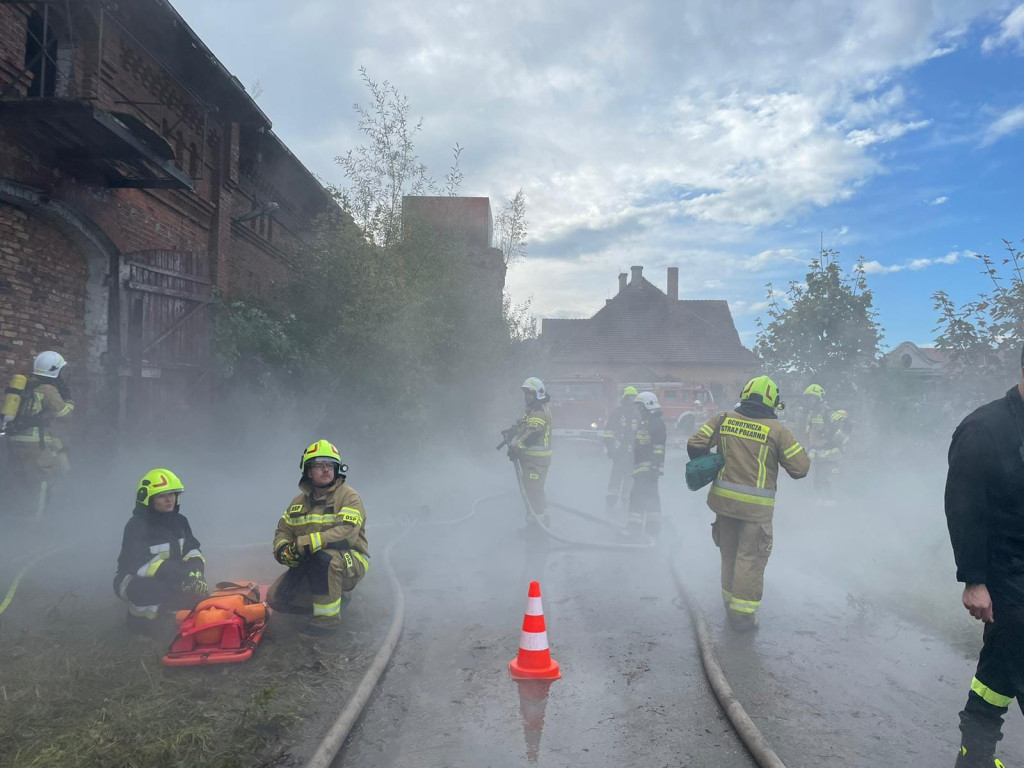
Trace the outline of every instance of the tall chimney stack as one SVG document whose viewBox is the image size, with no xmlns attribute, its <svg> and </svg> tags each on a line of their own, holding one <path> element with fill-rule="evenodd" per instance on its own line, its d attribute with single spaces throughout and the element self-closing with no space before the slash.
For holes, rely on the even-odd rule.
<svg viewBox="0 0 1024 768">
<path fill-rule="evenodd" d="M 627 282 L 627 274 L 623 272 L 618 275 L 619 287 L 620 294 L 626 288 Z"/>
<path fill-rule="evenodd" d="M 678 301 L 678 286 L 679 272 L 678 267 L 669 267 L 667 270 L 667 293 L 669 300 Z"/>
<path fill-rule="evenodd" d="M 643 266 L 631 266 L 631 274 L 630 283 L 631 285 L 635 284 L 639 285 L 642 279 L 642 274 Z"/>
</svg>

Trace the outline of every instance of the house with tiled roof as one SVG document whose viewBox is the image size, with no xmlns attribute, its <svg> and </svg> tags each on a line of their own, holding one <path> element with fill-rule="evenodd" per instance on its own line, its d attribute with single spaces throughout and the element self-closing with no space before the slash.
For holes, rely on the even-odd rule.
<svg viewBox="0 0 1024 768">
<path fill-rule="evenodd" d="M 661 289 L 644 277 L 642 266 L 633 266 L 630 274 L 620 273 L 618 291 L 593 317 L 582 319 L 543 319 L 541 338 L 549 356 L 549 375 L 556 377 L 599 374 L 618 382 L 635 381 L 679 381 L 688 386 L 710 385 L 717 396 L 737 392 L 744 382 L 759 370 L 759 359 L 741 344 L 728 304 L 725 300 L 700 300 L 680 299 L 678 295 L 678 267 L 667 268 L 667 290 Z"/>
<path fill-rule="evenodd" d="M 904 341 L 883 357 L 887 365 L 909 371 L 913 375 L 926 379 L 935 379 L 944 375 L 948 356 L 946 352 L 932 347 L 920 347 L 909 341 Z"/>
</svg>

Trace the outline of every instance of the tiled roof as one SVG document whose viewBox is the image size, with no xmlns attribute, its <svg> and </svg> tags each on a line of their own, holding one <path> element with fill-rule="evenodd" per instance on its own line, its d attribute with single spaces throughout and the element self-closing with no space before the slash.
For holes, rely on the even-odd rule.
<svg viewBox="0 0 1024 768">
<path fill-rule="evenodd" d="M 741 345 L 727 302 L 723 300 L 672 300 L 644 277 L 637 282 L 630 283 L 591 318 L 583 320 L 544 320 L 544 337 L 556 357 L 568 360 L 646 364 L 650 362 L 665 363 L 752 365 L 757 363 L 757 357 Z"/>
</svg>

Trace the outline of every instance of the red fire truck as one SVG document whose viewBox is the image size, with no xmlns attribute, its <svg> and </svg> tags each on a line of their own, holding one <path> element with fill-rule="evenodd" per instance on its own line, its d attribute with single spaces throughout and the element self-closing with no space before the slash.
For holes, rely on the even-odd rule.
<svg viewBox="0 0 1024 768">
<path fill-rule="evenodd" d="M 615 406 L 617 393 L 614 381 L 597 374 L 588 376 L 556 377 L 543 379 L 551 400 L 549 406 L 552 413 L 552 436 L 556 439 L 586 440 L 599 442 L 603 439 L 604 427 L 611 408 Z"/>
<path fill-rule="evenodd" d="M 709 388 L 703 385 L 693 387 L 687 386 L 680 382 L 626 382 L 623 387 L 630 383 L 640 391 L 651 391 L 657 396 L 662 408 L 663 418 L 669 428 L 674 428 L 688 436 L 693 434 L 699 426 L 718 411 L 714 398 Z"/>
</svg>

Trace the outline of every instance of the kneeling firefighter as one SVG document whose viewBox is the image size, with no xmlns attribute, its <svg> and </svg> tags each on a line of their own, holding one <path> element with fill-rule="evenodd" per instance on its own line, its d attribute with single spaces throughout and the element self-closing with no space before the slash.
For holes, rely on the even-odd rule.
<svg viewBox="0 0 1024 768">
<path fill-rule="evenodd" d="M 548 526 L 546 498 L 544 488 L 552 454 L 551 443 L 551 414 L 547 404 L 551 400 L 540 378 L 530 377 L 525 380 L 521 386 L 524 396 L 526 410 L 513 427 L 502 433 L 508 446 L 508 456 L 517 466 L 529 504 L 532 508 L 537 524 Z"/>
<path fill-rule="evenodd" d="M 178 610 L 191 609 L 209 593 L 205 578 L 205 558 L 186 518 L 180 511 L 179 496 L 185 491 L 181 480 L 168 469 L 154 469 L 144 475 L 138 484 L 134 512 L 124 528 L 122 545 L 113 584 L 114 593 L 128 605 L 127 623 L 142 631 L 148 631 L 155 619 Z"/>
<path fill-rule="evenodd" d="M 805 477 L 810 469 L 810 458 L 788 429 L 776 420 L 776 410 L 782 409 L 778 388 L 768 376 L 760 376 L 749 381 L 742 390 L 740 403 L 736 410 L 719 413 L 688 440 L 687 449 L 691 459 L 708 454 L 716 446 L 725 463 L 710 487 L 707 504 L 717 515 L 712 527 L 713 541 L 720 550 L 722 596 L 731 626 L 741 631 L 757 627 L 757 613 L 763 593 L 763 575 L 774 542 L 772 525 L 779 465 L 794 479 Z"/>
<path fill-rule="evenodd" d="M 635 434 L 634 450 L 633 488 L 630 498 L 628 527 L 633 533 L 642 530 L 651 535 L 657 535 L 661 528 L 661 506 L 658 485 L 660 477 L 664 475 L 664 467 L 666 436 L 666 426 L 661 416 L 662 410 L 654 392 L 645 391 L 638 394 L 635 399 L 635 406 L 640 416 L 639 424 Z"/>
<path fill-rule="evenodd" d="M 303 474 L 298 485 L 302 492 L 293 499 L 278 523 L 274 538 L 273 551 L 276 560 L 289 568 L 270 587 L 267 602 L 273 609 L 288 613 L 312 615 L 302 633 L 315 636 L 335 633 L 340 627 L 341 604 L 344 593 L 351 591 L 366 574 L 369 564 L 368 544 L 365 529 L 365 510 L 360 496 L 346 481 L 347 466 L 343 464 L 338 449 L 326 440 L 319 440 L 307 448 L 299 462 Z"/>
<path fill-rule="evenodd" d="M 30 496 L 34 515 L 39 519 L 46 511 L 55 474 L 66 474 L 70 468 L 63 441 L 52 433 L 52 422 L 70 417 L 75 405 L 71 398 L 66 372 L 61 376 L 67 362 L 58 352 L 44 351 L 35 358 L 32 376 L 16 375 L 12 377 L 2 409 L 2 430 L 8 437 L 16 481 L 23 489 L 26 496 Z"/>
</svg>

